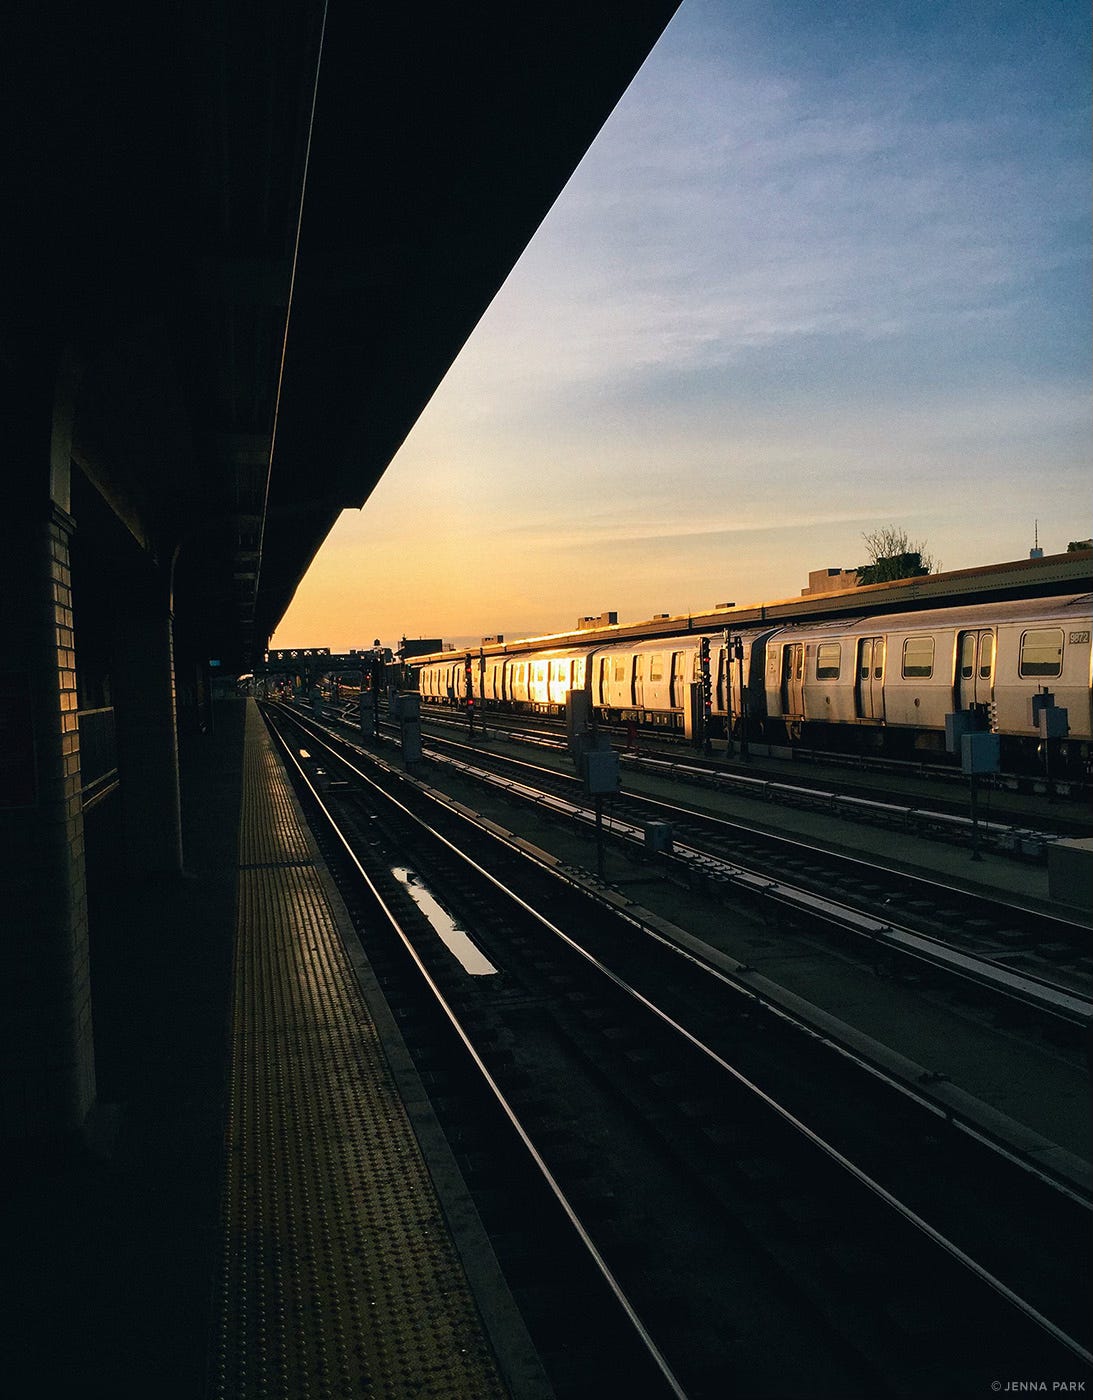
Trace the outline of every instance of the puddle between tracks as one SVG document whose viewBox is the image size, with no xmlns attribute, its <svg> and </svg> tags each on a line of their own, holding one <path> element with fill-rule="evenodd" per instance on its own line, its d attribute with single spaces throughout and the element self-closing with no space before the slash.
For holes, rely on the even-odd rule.
<svg viewBox="0 0 1093 1400">
<path fill-rule="evenodd" d="M 449 915 L 426 888 L 417 874 L 403 867 L 393 867 L 392 874 L 407 890 L 409 894 L 428 919 L 448 948 L 457 958 L 468 973 L 475 976 L 496 974 L 497 970 L 485 957 L 466 933 Z"/>
</svg>

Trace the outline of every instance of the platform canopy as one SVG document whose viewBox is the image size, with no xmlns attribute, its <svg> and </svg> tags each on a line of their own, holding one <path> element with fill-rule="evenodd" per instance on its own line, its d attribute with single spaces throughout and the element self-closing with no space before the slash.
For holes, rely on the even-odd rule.
<svg viewBox="0 0 1093 1400">
<path fill-rule="evenodd" d="M 48 0 L 7 16 L 0 80 L 8 110 L 0 296 L 0 357 L 37 394 L 58 367 L 72 405 L 73 515 L 93 520 L 103 505 L 171 575 L 178 626 L 194 645 L 245 671 L 278 623 L 312 558 L 342 509 L 363 504 L 503 280 L 674 12 L 678 0 L 580 0 L 576 3 L 364 3 L 360 0 L 193 0 L 185 5 L 67 6 Z"/>
</svg>

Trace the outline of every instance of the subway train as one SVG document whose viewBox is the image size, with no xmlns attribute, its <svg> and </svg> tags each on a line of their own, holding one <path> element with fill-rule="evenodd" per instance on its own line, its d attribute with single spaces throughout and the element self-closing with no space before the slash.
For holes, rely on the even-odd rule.
<svg viewBox="0 0 1093 1400">
<path fill-rule="evenodd" d="M 586 645 L 500 655 L 457 653 L 420 665 L 418 683 L 423 701 L 478 709 L 563 715 L 570 691 L 585 691 L 591 712 L 604 723 L 719 738 L 924 760 L 946 756 L 946 716 L 964 712 L 968 727 L 998 733 L 1004 771 L 1043 770 L 1045 736 L 1050 740 L 1052 769 L 1058 776 L 1087 777 L 1091 763 L 1091 594 L 879 615 L 850 616 L 777 626 L 750 623 L 733 631 L 624 642 L 593 639 Z"/>
</svg>

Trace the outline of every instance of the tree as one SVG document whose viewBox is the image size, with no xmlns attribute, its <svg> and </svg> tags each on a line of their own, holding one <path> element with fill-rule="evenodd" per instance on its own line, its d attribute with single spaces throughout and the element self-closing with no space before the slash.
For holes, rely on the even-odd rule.
<svg viewBox="0 0 1093 1400">
<path fill-rule="evenodd" d="M 857 569 L 859 584 L 870 584 L 926 575 L 939 569 L 941 565 L 926 550 L 925 541 L 912 542 L 905 529 L 891 525 L 861 534 L 870 555 L 870 561 Z"/>
</svg>

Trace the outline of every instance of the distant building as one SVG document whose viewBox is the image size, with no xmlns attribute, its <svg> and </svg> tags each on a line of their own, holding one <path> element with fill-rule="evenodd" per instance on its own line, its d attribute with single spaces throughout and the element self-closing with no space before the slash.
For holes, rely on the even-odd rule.
<svg viewBox="0 0 1093 1400">
<path fill-rule="evenodd" d="M 576 625 L 577 630 L 586 630 L 618 624 L 618 613 L 613 611 L 603 613 L 598 616 L 591 616 L 579 618 Z"/>
<path fill-rule="evenodd" d="M 1093 549 L 1093 538 L 1084 540 L 1068 542 L 1067 552 L 1078 552 Z"/>
<path fill-rule="evenodd" d="M 810 571 L 808 587 L 800 592 L 805 597 L 847 590 L 859 586 L 858 569 L 827 568 L 819 570 Z"/>
<path fill-rule="evenodd" d="M 439 652 L 443 649 L 442 638 L 409 640 L 403 637 L 400 648 L 400 656 L 405 661 L 415 657 L 427 655 Z"/>
</svg>

